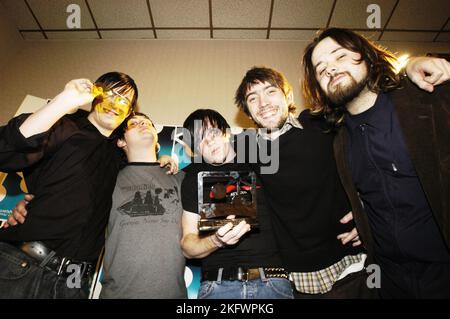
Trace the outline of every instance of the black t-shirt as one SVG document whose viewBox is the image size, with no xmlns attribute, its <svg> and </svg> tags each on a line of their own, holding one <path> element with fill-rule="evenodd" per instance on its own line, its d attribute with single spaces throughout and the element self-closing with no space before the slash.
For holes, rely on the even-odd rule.
<svg viewBox="0 0 450 319">
<path fill-rule="evenodd" d="M 357 254 L 361 249 L 352 247 L 350 243 L 345 246 L 336 238 L 338 234 L 349 231 L 354 227 L 354 223 L 343 225 L 338 221 L 351 210 L 349 202 L 339 178 L 333 152 L 333 134 L 325 134 L 320 127 L 322 123 L 312 120 L 307 112 L 303 112 L 299 118 L 304 128 L 300 129 L 293 127 L 279 138 L 279 170 L 273 174 L 259 174 L 260 164 L 253 165 L 254 170 L 259 175 L 264 187 L 267 202 L 271 211 L 274 235 L 280 248 L 280 254 L 283 263 L 290 271 L 299 272 L 309 272 L 323 269 L 335 263 L 347 255 Z"/>
<path fill-rule="evenodd" d="M 259 227 L 253 228 L 250 232 L 246 233 L 236 245 L 221 248 L 202 259 L 202 269 L 213 269 L 229 267 L 247 267 L 251 268 L 260 267 L 281 267 L 281 263 L 278 255 L 276 246 L 268 213 L 263 190 L 260 187 L 257 191 L 257 207 Z M 205 163 L 200 164 L 192 164 L 185 168 L 186 174 L 182 184 L 182 199 L 183 209 L 190 212 L 198 214 L 198 208 L 197 177 L 199 172 L 206 171 L 247 171 L 250 169 L 248 165 L 231 163 L 219 166 L 215 166 Z"/>
</svg>

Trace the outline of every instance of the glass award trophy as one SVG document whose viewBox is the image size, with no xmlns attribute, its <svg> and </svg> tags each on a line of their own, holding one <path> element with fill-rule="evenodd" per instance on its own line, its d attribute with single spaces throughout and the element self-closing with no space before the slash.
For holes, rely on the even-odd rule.
<svg viewBox="0 0 450 319">
<path fill-rule="evenodd" d="M 198 223 L 199 232 L 214 231 L 230 222 L 237 226 L 243 219 L 254 228 L 258 226 L 257 216 L 256 193 L 256 176 L 254 172 L 250 171 L 206 171 L 198 173 L 198 200 L 199 198 L 198 208 L 201 218 Z M 227 219 L 227 215 L 235 215 L 235 219 Z"/>
</svg>

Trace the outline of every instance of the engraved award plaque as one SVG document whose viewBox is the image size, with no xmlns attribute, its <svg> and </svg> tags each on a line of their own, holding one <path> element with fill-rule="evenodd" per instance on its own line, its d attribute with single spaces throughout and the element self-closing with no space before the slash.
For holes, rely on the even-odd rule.
<svg viewBox="0 0 450 319">
<path fill-rule="evenodd" d="M 207 171 L 198 173 L 198 198 L 199 200 L 198 207 L 201 218 L 198 223 L 199 231 L 214 231 L 230 222 L 237 226 L 243 219 L 253 227 L 258 227 L 257 217 L 256 194 L 256 176 L 254 172 L 250 171 Z M 229 215 L 236 215 L 234 219 L 225 219 Z"/>
</svg>

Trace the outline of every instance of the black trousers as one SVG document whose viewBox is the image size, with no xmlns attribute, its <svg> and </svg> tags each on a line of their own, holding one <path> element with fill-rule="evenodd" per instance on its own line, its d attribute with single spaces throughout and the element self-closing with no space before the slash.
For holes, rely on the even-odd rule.
<svg viewBox="0 0 450 319">
<path fill-rule="evenodd" d="M 379 256 L 376 259 L 381 269 L 381 283 L 380 296 L 384 299 L 450 299 L 450 263 L 436 263 L 412 262 L 398 263 L 383 257 Z"/>
<path fill-rule="evenodd" d="M 367 274 L 366 269 L 358 272 L 350 274 L 338 281 L 333 285 L 332 290 L 324 294 L 307 294 L 301 293 L 294 289 L 294 298 L 297 299 L 375 299 L 379 298 L 377 289 L 373 288 L 373 289 L 368 288 L 367 283 Z"/>
</svg>

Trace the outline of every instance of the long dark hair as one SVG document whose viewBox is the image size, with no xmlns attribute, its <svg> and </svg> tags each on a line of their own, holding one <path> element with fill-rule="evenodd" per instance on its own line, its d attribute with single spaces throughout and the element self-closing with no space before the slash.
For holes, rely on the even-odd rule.
<svg viewBox="0 0 450 319">
<path fill-rule="evenodd" d="M 315 69 L 312 62 L 312 54 L 319 42 L 328 37 L 332 38 L 335 41 L 341 46 L 346 49 L 360 54 L 361 58 L 357 63 L 366 63 L 368 70 L 367 88 L 376 93 L 389 91 L 399 86 L 399 77 L 395 70 L 395 64 L 398 62 L 394 54 L 383 48 L 373 43 L 362 36 L 349 30 L 337 28 L 330 28 L 325 30 L 306 47 L 303 57 L 304 78 L 303 85 L 303 92 L 306 102 L 311 110 L 312 114 L 324 116 L 332 130 L 342 124 L 345 109 L 345 105 L 339 106 L 332 105 L 322 90 L 316 78 Z"/>
</svg>

